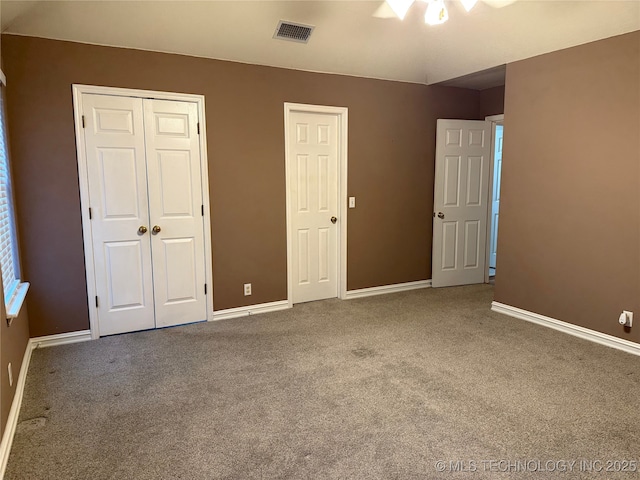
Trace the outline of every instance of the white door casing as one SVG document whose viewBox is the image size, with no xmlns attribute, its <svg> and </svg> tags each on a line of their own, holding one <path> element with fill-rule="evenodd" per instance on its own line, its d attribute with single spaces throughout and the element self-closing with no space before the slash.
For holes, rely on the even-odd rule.
<svg viewBox="0 0 640 480">
<path fill-rule="evenodd" d="M 490 242 L 489 253 L 489 267 L 496 269 L 498 231 L 499 217 L 500 192 L 501 180 L 502 156 L 503 134 L 503 125 L 496 124 L 494 128 L 495 132 L 494 136 L 493 173 L 491 204 Z"/>
<path fill-rule="evenodd" d="M 488 201 L 490 139 L 490 123 L 483 121 L 455 120 L 438 119 L 437 124 L 436 158 L 434 196 L 432 271 L 432 286 L 437 287 L 483 283 L 485 278 Z"/>
<path fill-rule="evenodd" d="M 88 159 L 88 175 L 92 222 L 92 231 L 97 298 L 102 299 L 97 306 L 101 325 L 101 333 L 106 335 L 155 327 L 154 316 L 151 256 L 148 234 L 139 233 L 139 227 L 149 225 L 142 99 L 96 95 L 83 95 L 82 99 L 85 116 L 84 134 Z"/>
<path fill-rule="evenodd" d="M 73 85 L 73 92 L 77 150 L 90 324 L 92 338 L 119 332 L 166 326 L 213 318 L 212 294 L 204 295 L 205 284 L 212 286 L 210 222 L 204 105 L 204 98 L 199 95 L 181 94 L 79 85 Z M 119 124 L 131 123 L 129 130 L 141 134 L 142 139 L 133 142 L 136 159 L 141 158 L 136 164 L 135 181 L 139 182 L 137 194 L 139 202 L 148 204 L 144 208 L 139 204 L 135 240 L 139 241 L 141 256 L 148 270 L 140 269 L 145 300 L 146 320 L 138 324 L 129 320 L 110 325 L 102 311 L 113 295 L 101 285 L 101 267 L 93 258 L 99 259 L 103 249 L 93 231 L 100 233 L 102 225 L 94 220 L 103 203 L 96 204 L 96 190 L 89 187 L 95 183 L 96 167 L 88 157 L 92 141 L 89 126 L 96 117 L 86 109 L 87 101 L 97 103 L 104 111 L 102 115 L 102 136 L 108 136 L 108 128 L 123 129 Z M 136 291 L 136 278 L 131 267 L 133 254 L 125 255 L 126 240 L 121 247 L 119 258 L 111 254 L 113 266 L 126 273 L 114 292 L 118 294 L 114 297 L 125 307 L 114 313 L 133 313 L 136 303 L 131 301 Z M 132 203 L 131 169 L 112 169 L 108 173 L 118 182 L 110 181 L 115 200 L 109 205 L 115 216 L 126 217 L 117 207 L 126 212 L 126 202 Z M 151 197 L 159 198 L 163 211 L 150 210 L 148 201 Z M 151 254 L 151 238 L 170 255 Z M 144 109 L 150 110 L 160 121 L 153 125 L 153 120 L 144 121 Z M 113 154 L 119 150 L 107 142 L 112 164 L 118 160 Z M 157 235 L 152 235 L 153 219 L 163 223 Z M 189 218 L 200 227 L 188 231 L 184 224 Z M 124 122 L 117 114 L 120 110 L 132 112 Z M 156 300 L 154 305 L 154 276 L 146 274 L 158 270 L 156 277 Z M 164 272 L 164 302 L 163 290 L 158 283 Z M 149 230 L 141 234 L 137 229 L 143 225 Z M 182 233 L 176 234 L 176 216 Z M 110 142 L 118 141 L 114 134 L 110 134 Z M 148 262 L 144 247 L 145 238 L 148 249 Z M 148 141 L 145 148 L 145 124 L 148 131 L 146 135 Z M 133 149 L 125 143 L 123 151 Z M 112 101 L 111 110 L 104 103 Z M 170 312 L 171 317 L 164 316 L 163 312 Z M 201 288 L 192 287 L 196 281 Z"/>
<path fill-rule="evenodd" d="M 346 250 L 344 246 L 346 237 L 346 109 L 305 105 L 285 104 L 285 136 L 287 204 L 288 278 L 288 295 L 290 304 L 343 296 L 346 289 Z"/>
<path fill-rule="evenodd" d="M 149 195 L 150 231 L 153 269 L 156 328 L 194 322 L 206 319 L 204 239 L 201 182 L 201 167 L 197 128 L 198 119 L 196 104 L 176 101 L 145 99 L 144 103 Z M 156 234 L 155 227 L 161 230 Z"/>
</svg>

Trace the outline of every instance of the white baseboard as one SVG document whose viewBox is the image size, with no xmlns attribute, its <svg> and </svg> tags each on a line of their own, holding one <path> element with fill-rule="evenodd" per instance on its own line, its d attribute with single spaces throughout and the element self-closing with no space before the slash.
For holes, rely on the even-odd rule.
<svg viewBox="0 0 640 480">
<path fill-rule="evenodd" d="M 423 281 L 418 281 L 396 284 L 373 287 L 347 291 L 344 299 L 352 299 L 384 294 L 401 292 L 404 291 L 427 288 L 431 287 L 431 280 L 421 280 Z"/>
<path fill-rule="evenodd" d="M 565 322 L 549 317 L 521 309 L 494 301 L 490 310 L 516 318 L 527 321 L 550 328 L 590 341 L 613 348 L 621 350 L 631 354 L 640 356 L 640 344 L 573 324 Z"/>
<path fill-rule="evenodd" d="M 293 306 L 288 300 L 279 301 L 266 303 L 228 309 L 214 311 L 213 316 L 213 321 L 236 318 L 251 315 L 288 309 Z M 421 281 L 409 282 L 405 283 L 373 287 L 355 290 L 347 291 L 344 299 L 351 299 L 412 290 L 431 287 L 431 280 L 423 280 Z"/>
<path fill-rule="evenodd" d="M 213 317 L 213 321 L 228 319 L 251 315 L 288 309 L 294 306 L 287 300 L 265 303 L 216 311 L 214 310 Z M 355 290 L 347 291 L 344 299 L 351 299 L 412 290 L 431 287 L 431 280 L 423 280 L 421 281 L 409 282 L 405 283 L 373 287 Z"/>
<path fill-rule="evenodd" d="M 42 348 L 54 346 L 88 341 L 92 339 L 90 330 L 85 330 L 81 331 L 78 331 L 32 338 L 30 339 L 30 343 L 33 344 L 34 348 Z"/>
<path fill-rule="evenodd" d="M 27 373 L 34 345 L 29 341 L 26 347 L 19 375 L 17 380 L 15 393 L 0 444 L 0 479 L 3 479 L 7 465 L 12 444 L 16 429 L 25 387 Z"/>
<path fill-rule="evenodd" d="M 284 310 L 292 307 L 286 299 L 281 301 L 278 301 L 241 307 L 226 309 L 213 312 L 213 321 L 236 318 L 246 316 L 277 311 Z"/>
</svg>

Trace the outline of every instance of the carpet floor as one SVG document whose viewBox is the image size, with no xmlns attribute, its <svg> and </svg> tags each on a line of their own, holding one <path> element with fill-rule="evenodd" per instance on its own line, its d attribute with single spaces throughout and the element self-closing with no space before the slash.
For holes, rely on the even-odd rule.
<svg viewBox="0 0 640 480">
<path fill-rule="evenodd" d="M 223 321 L 115 336 L 90 342 L 34 350 L 19 420 L 5 479 L 271 479 L 638 478 L 640 455 L 640 358 L 526 322 L 489 311 L 494 287 L 480 285 L 445 289 L 428 289 L 346 301 L 336 299 L 297 305 L 290 310 Z"/>
</svg>

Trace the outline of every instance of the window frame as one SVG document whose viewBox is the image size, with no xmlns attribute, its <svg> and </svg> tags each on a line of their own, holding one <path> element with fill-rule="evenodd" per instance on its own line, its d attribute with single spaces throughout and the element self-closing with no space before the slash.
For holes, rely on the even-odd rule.
<svg viewBox="0 0 640 480">
<path fill-rule="evenodd" d="M 3 137 L 6 175 L 8 180 L 7 191 L 7 196 L 9 208 L 9 229 L 11 253 L 13 272 L 14 277 L 10 282 L 7 289 L 3 292 L 7 321 L 10 322 L 19 315 L 22 306 L 26 297 L 30 284 L 26 282 L 21 281 L 20 256 L 18 243 L 16 222 L 15 215 L 15 197 L 13 193 L 10 156 L 9 149 L 8 130 L 6 110 L 6 90 L 7 83 L 5 74 L 0 69 L 0 95 L 3 95 L 0 114 L 2 118 L 0 135 Z M 3 291 L 4 289 L 4 278 L 3 280 Z"/>
</svg>

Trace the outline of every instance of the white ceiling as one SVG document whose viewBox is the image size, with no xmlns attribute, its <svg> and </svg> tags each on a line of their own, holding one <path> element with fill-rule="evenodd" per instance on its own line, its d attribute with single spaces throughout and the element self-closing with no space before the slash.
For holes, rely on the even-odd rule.
<svg viewBox="0 0 640 480">
<path fill-rule="evenodd" d="M 7 33 L 184 54 L 256 64 L 428 84 L 438 83 L 465 76 L 464 85 L 474 88 L 486 88 L 500 81 L 495 74 L 501 65 L 540 54 L 640 29 L 640 0 L 573 0 L 519 0 L 513 3 L 503 0 L 482 0 L 467 14 L 457 1 L 448 1 L 450 18 L 446 24 L 428 27 L 422 20 L 426 4 L 419 2 L 413 5 L 404 21 L 394 18 L 378 18 L 383 1 L 273 1 L 269 0 L 247 1 L 115 1 L 105 0 L 83 1 L 30 1 L 0 0 L 2 31 Z M 279 19 L 316 26 L 308 45 L 271 39 Z M 509 4 L 495 9 L 488 4 Z M 493 74 L 469 75 L 487 70 Z"/>
</svg>

